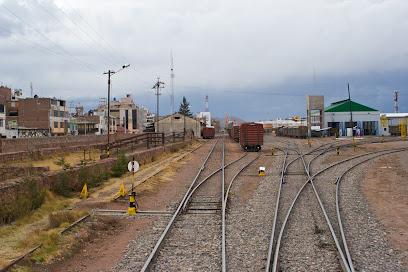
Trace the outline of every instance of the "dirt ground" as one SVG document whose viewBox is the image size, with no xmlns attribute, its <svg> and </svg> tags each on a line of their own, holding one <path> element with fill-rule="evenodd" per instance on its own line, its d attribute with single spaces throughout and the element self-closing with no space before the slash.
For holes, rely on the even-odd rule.
<svg viewBox="0 0 408 272">
<path fill-rule="evenodd" d="M 154 219 L 107 217 L 94 218 L 107 226 L 98 228 L 89 228 L 85 222 L 74 235 L 79 235 L 80 244 L 69 257 L 62 258 L 50 264 L 30 265 L 34 271 L 110 271 L 120 259 L 130 239 L 143 235 Z M 362 187 L 374 213 L 378 216 L 385 227 L 389 238 L 396 250 L 408 254 L 408 228 L 406 222 L 408 222 L 408 188 L 406 167 L 407 153 L 385 157 L 373 164 L 366 173 L 366 178 L 362 183 Z M 205 144 L 193 154 L 186 156 L 181 162 L 177 162 L 177 154 L 171 155 L 175 158 L 161 167 L 168 167 L 165 175 L 153 178 L 147 183 L 137 187 L 137 199 L 141 210 L 164 210 L 173 201 L 180 198 L 187 188 L 186 180 L 196 173 L 195 168 L 200 166 L 203 160 L 203 154 L 207 152 L 210 144 Z M 89 199 L 78 202 L 75 208 L 82 209 L 102 209 L 127 210 L 128 205 L 127 201 L 115 202 L 111 201 L 117 194 L 121 181 L 125 182 L 127 189 L 131 181 L 131 176 L 127 174 L 126 178 L 109 181 L 105 187 L 91 195 Z M 168 158 L 164 157 L 144 168 L 135 180 L 141 180 L 158 169 L 160 162 Z M 387 143 L 388 148 L 401 147 L 401 143 Z M 252 191 L 256 188 L 256 184 L 247 184 L 247 190 Z M 383 147 L 373 144 L 369 149 L 373 151 Z M 358 155 L 351 151 L 347 151 L 341 155 Z M 355 153 L 369 152 L 366 148 Z M 405 264 L 408 268 L 408 256 L 405 260 Z M 405 147 L 408 146 L 408 142 L 405 142 Z M 318 139 L 313 141 L 318 143 Z"/>
<path fill-rule="evenodd" d="M 397 250 L 405 254 L 404 265 L 408 268 L 408 196 L 408 174 L 406 169 L 407 155 L 407 150 L 402 153 L 395 154 L 385 157 L 380 160 L 375 162 L 373 166 L 366 172 L 366 177 L 362 182 L 362 187 L 366 197 L 375 214 L 380 218 L 381 222 L 386 229 L 388 238 Z"/>
<path fill-rule="evenodd" d="M 120 259 L 123 252 L 131 239 L 142 235 L 146 229 L 154 219 L 131 217 L 125 219 L 121 217 L 112 217 L 107 227 L 87 227 L 87 223 L 83 224 L 76 233 L 83 233 L 75 238 L 81 243 L 73 250 L 71 255 L 48 264 L 26 264 L 36 271 L 110 271 Z M 203 161 L 202 153 L 207 153 L 211 143 L 208 144 L 204 141 L 190 146 L 190 150 L 204 143 L 202 147 L 193 154 L 188 155 L 180 161 L 177 160 L 188 150 L 165 156 L 159 156 L 155 162 L 145 166 L 135 176 L 135 184 L 154 173 L 161 168 L 165 168 L 165 172 L 136 187 L 137 199 L 140 210 L 165 210 L 172 201 L 180 199 L 187 189 L 192 176 L 198 172 L 190 168 L 195 166 L 200 167 Z M 84 210 L 100 209 L 115 210 L 128 210 L 129 201 L 112 201 L 118 194 L 120 185 L 123 181 L 126 189 L 130 188 L 132 178 L 129 173 L 123 178 L 110 180 L 104 188 L 93 193 L 90 198 L 78 202 L 74 208 Z M 106 216 L 100 216 L 95 220 L 103 223 L 108 219 L 102 219 Z M 185 167 L 188 163 L 189 167 Z"/>
</svg>

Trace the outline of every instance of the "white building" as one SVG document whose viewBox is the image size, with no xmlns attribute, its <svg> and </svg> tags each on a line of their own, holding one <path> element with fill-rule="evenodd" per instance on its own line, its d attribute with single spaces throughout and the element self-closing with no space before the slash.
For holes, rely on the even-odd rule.
<svg viewBox="0 0 408 272">
<path fill-rule="evenodd" d="M 348 99 L 332 103 L 324 109 L 324 115 L 325 127 L 331 127 L 330 133 L 331 135 L 348 136 L 352 136 L 351 132 L 353 126 L 355 134 L 364 135 L 380 135 L 379 131 L 380 117 L 380 112 L 374 109 L 349 100 Z M 350 123 L 352 113 L 353 124 Z M 351 115 L 350 112 L 350 103 L 351 105 Z"/>
<path fill-rule="evenodd" d="M 206 127 L 211 127 L 211 116 L 210 112 L 199 112 L 198 114 L 197 112 L 196 119 L 197 119 L 206 124 Z"/>
<path fill-rule="evenodd" d="M 408 119 L 408 113 L 383 113 L 381 114 L 380 131 L 380 135 L 382 136 L 386 136 L 400 134 L 399 127 L 400 123 L 402 122 L 407 123 Z"/>
</svg>

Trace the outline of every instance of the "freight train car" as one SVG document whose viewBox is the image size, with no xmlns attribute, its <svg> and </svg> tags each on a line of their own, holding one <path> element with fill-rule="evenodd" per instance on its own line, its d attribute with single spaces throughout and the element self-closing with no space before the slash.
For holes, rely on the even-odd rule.
<svg viewBox="0 0 408 272">
<path fill-rule="evenodd" d="M 307 127 L 305 126 L 300 126 L 298 127 L 278 127 L 276 130 L 276 136 L 290 137 L 295 138 L 302 138 L 306 139 L 308 136 Z"/>
<path fill-rule="evenodd" d="M 202 137 L 206 139 L 209 139 L 214 137 L 215 135 L 215 128 L 211 127 L 204 127 L 202 131 Z"/>
<path fill-rule="evenodd" d="M 262 145 L 263 145 L 263 126 L 262 124 L 252 123 L 245 123 L 240 126 L 239 135 L 239 142 L 243 149 L 247 151 L 258 151 L 260 150 Z"/>
<path fill-rule="evenodd" d="M 233 126 L 231 129 L 231 138 L 237 142 L 239 142 L 239 136 L 240 126 Z"/>
</svg>

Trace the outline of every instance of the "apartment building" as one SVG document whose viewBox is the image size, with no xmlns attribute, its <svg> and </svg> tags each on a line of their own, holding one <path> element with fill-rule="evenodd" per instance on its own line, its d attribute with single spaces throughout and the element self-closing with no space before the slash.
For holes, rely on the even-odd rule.
<svg viewBox="0 0 408 272">
<path fill-rule="evenodd" d="M 18 128 L 27 128 L 31 129 L 42 130 L 41 136 L 53 135 L 66 135 L 70 133 L 69 124 L 69 113 L 70 109 L 66 106 L 66 101 L 55 98 L 41 98 L 35 95 L 34 98 L 28 98 L 19 100 L 18 111 Z"/>
</svg>

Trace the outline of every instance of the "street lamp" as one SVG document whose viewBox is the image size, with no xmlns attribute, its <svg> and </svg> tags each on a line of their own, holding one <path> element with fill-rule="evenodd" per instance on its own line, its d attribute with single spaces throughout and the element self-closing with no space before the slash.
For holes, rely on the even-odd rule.
<svg viewBox="0 0 408 272">
<path fill-rule="evenodd" d="M 111 75 L 112 75 L 119 72 L 120 71 L 130 66 L 130 64 L 124 64 L 121 69 L 115 72 L 115 71 L 108 70 L 108 72 L 104 72 L 103 74 L 108 74 L 108 110 L 107 108 L 108 114 L 108 134 L 107 141 L 108 139 L 107 148 L 107 157 L 109 157 L 110 141 L 110 79 Z"/>
</svg>

